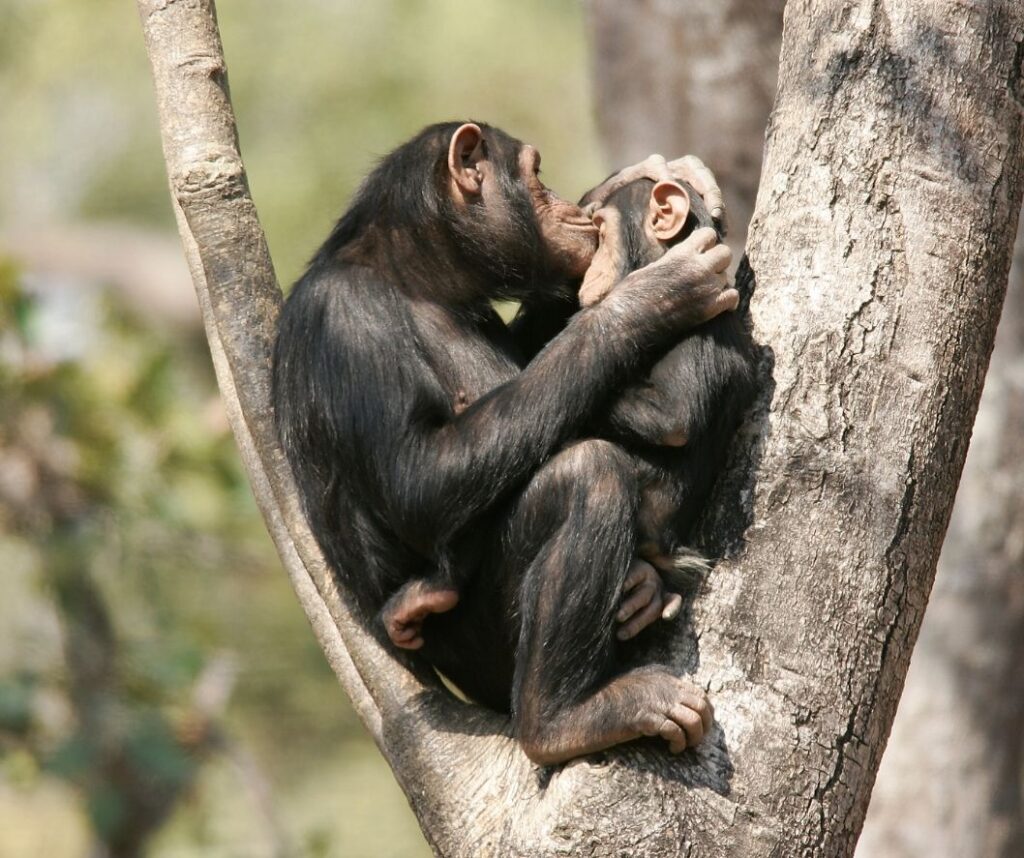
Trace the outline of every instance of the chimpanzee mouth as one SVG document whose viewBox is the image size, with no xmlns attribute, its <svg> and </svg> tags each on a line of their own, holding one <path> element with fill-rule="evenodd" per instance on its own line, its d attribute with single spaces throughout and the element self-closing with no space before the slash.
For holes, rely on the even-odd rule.
<svg viewBox="0 0 1024 858">
<path fill-rule="evenodd" d="M 598 228 L 589 218 L 585 218 L 563 220 L 565 228 L 593 233 L 598 233 Z"/>
</svg>

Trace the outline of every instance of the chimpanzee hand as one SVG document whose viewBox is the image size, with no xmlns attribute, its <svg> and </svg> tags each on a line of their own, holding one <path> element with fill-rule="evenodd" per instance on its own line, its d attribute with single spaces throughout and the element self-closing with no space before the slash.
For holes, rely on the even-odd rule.
<svg viewBox="0 0 1024 858">
<path fill-rule="evenodd" d="M 724 312 L 734 310 L 739 302 L 739 292 L 729 287 L 725 272 L 731 261 L 731 251 L 726 245 L 719 243 L 715 230 L 708 226 L 696 230 L 680 243 L 672 247 L 658 260 L 628 275 L 611 290 L 603 303 L 616 303 L 619 312 L 629 313 L 638 295 L 646 294 L 645 305 L 650 309 L 649 297 L 655 297 L 654 309 L 658 316 L 674 329 L 687 329 L 695 327 Z"/>
<path fill-rule="evenodd" d="M 682 595 L 666 591 L 661 575 L 652 565 L 641 559 L 635 559 L 623 587 L 623 599 L 616 617 L 621 626 L 617 633 L 618 639 L 624 641 L 635 637 L 639 632 L 659 619 L 671 620 L 677 616 L 682 606 Z"/>
<path fill-rule="evenodd" d="M 670 161 L 655 153 L 644 160 L 621 170 L 587 193 L 579 203 L 587 214 L 593 215 L 613 193 L 636 180 L 645 178 L 654 181 L 686 181 L 699 193 L 712 217 L 724 225 L 726 215 L 722 194 L 714 175 L 698 157 L 690 155 Z"/>
<path fill-rule="evenodd" d="M 460 594 L 449 585 L 436 582 L 429 579 L 414 579 L 405 585 L 389 599 L 379 615 L 392 642 L 400 648 L 414 650 L 423 647 L 422 627 L 425 620 L 430 614 L 451 611 L 458 602 Z"/>
</svg>

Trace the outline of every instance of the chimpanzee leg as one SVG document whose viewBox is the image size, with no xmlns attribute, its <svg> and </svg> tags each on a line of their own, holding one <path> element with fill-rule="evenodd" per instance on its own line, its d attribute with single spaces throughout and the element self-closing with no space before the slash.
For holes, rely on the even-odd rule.
<svg viewBox="0 0 1024 858">
<path fill-rule="evenodd" d="M 538 472 L 515 504 L 506 527 L 502 562 L 504 586 L 519 586 L 513 602 L 519 608 L 520 624 L 512 701 L 516 730 L 527 754 L 538 763 L 552 764 L 644 735 L 662 735 L 676 752 L 699 741 L 710 723 L 711 710 L 701 691 L 660 668 L 646 668 L 616 676 L 616 616 L 624 583 L 634 557 L 638 495 L 635 465 L 627 453 L 607 441 L 589 440 L 570 445 Z"/>
</svg>

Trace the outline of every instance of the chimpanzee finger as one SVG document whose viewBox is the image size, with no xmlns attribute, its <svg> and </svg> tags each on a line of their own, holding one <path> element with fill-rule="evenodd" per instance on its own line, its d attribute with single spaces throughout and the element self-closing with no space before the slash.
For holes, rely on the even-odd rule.
<svg viewBox="0 0 1024 858">
<path fill-rule="evenodd" d="M 645 579 L 634 589 L 629 597 L 622 603 L 616 616 L 617 621 L 624 622 L 637 612 L 649 605 L 652 600 L 656 598 L 658 589 L 656 583 Z"/>
<path fill-rule="evenodd" d="M 701 196 L 712 217 L 719 220 L 723 219 L 725 215 L 723 196 L 713 172 L 698 158 L 692 155 L 688 155 L 669 163 L 668 167 L 675 178 L 687 181 Z"/>
<path fill-rule="evenodd" d="M 389 628 L 389 637 L 396 646 L 406 649 L 417 649 L 423 646 L 424 641 L 420 634 L 420 628 L 416 626 Z"/>
<path fill-rule="evenodd" d="M 710 732 L 714 721 L 714 708 L 710 701 L 707 697 L 703 697 L 700 705 L 695 710 L 700 714 L 704 728 L 705 735 Z"/>
<path fill-rule="evenodd" d="M 716 315 L 723 312 L 730 312 L 736 309 L 739 303 L 739 294 L 737 290 L 732 288 L 725 288 L 717 297 L 715 302 L 714 313 Z"/>
<path fill-rule="evenodd" d="M 623 587 L 624 592 L 629 591 L 644 581 L 649 580 L 654 567 L 642 560 L 635 559 L 632 563 L 630 567 L 629 573 Z"/>
<path fill-rule="evenodd" d="M 706 262 L 711 266 L 713 271 L 720 273 L 725 271 L 731 263 L 732 259 L 732 251 L 727 245 L 720 243 L 706 250 L 705 257 Z"/>
<path fill-rule="evenodd" d="M 641 163 L 643 170 L 643 177 L 656 182 L 664 180 L 672 180 L 673 178 L 668 161 L 661 155 L 656 153 L 651 155 Z"/>
<path fill-rule="evenodd" d="M 659 735 L 669 743 L 669 751 L 673 754 L 679 754 L 687 748 L 686 736 L 682 728 L 673 721 L 666 718 L 659 731 Z"/>
<path fill-rule="evenodd" d="M 668 593 L 664 600 L 664 606 L 661 613 L 661 618 L 667 621 L 675 619 L 679 614 L 682 606 L 683 600 L 681 595 L 676 593 Z"/>
<path fill-rule="evenodd" d="M 711 730 L 714 719 L 714 709 L 708 697 L 700 690 L 684 680 L 680 680 L 680 688 L 678 694 L 678 704 L 697 713 L 702 721 L 705 733 Z"/>
<path fill-rule="evenodd" d="M 700 713 L 685 706 L 673 706 L 669 713 L 672 720 L 681 726 L 685 732 L 688 746 L 693 748 L 700 743 L 704 736 L 704 725 Z"/>
<path fill-rule="evenodd" d="M 693 231 L 683 242 L 675 246 L 680 248 L 682 253 L 705 253 L 709 251 L 718 244 L 718 238 L 714 229 L 710 227 L 703 227 Z"/>
<path fill-rule="evenodd" d="M 644 629 L 658 620 L 661 614 L 662 606 L 662 599 L 653 599 L 638 613 L 631 618 L 628 622 L 621 626 L 616 635 L 619 640 L 628 640 L 634 637 Z"/>
<path fill-rule="evenodd" d="M 668 162 L 668 168 L 676 179 L 686 181 L 703 197 L 708 193 L 717 188 L 717 181 L 712 173 L 699 157 L 691 154 L 683 156 Z"/>
</svg>

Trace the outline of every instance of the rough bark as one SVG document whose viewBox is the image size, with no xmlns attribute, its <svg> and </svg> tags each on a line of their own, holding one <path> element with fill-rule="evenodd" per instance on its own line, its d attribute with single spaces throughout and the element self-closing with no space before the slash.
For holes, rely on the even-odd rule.
<svg viewBox="0 0 1024 858">
<path fill-rule="evenodd" d="M 858 858 L 1016 858 L 1024 854 L 1024 591 L 1024 267 L 1024 229 L 1020 232 L 1008 294 L 965 468 L 935 584 L 857 852 Z"/>
<path fill-rule="evenodd" d="M 1020 574 L 1024 564 L 1024 317 L 1024 232 L 1020 230 L 1008 297 L 934 587 L 858 847 L 857 858 L 1015 858 L 1024 854 L 1024 669 L 1024 585 Z M 598 123 L 610 164 L 630 163 L 650 151 L 699 153 L 717 170 L 731 215 L 730 243 L 742 246 L 760 172 L 764 133 L 776 83 L 783 3 L 740 0 L 693 0 L 685 4 L 590 1 L 588 8 Z"/>
<path fill-rule="evenodd" d="M 679 668 L 692 668 L 714 695 L 719 727 L 697 752 L 673 761 L 658 747 L 634 746 L 545 773 L 536 771 L 506 736 L 501 718 L 458 702 L 385 656 L 354 623 L 298 511 L 294 489 L 273 434 L 267 393 L 269 350 L 280 299 L 237 149 L 211 0 L 138 0 L 155 75 L 171 187 L 218 373 L 258 501 L 305 610 L 332 665 L 394 770 L 436 851 L 444 855 L 846 856 L 853 849 L 941 545 L 1001 305 L 1024 172 L 1020 90 L 1024 11 L 1012 3 L 965 8 L 952 0 L 907 2 L 897 11 L 880 3 L 790 2 L 778 94 L 749 250 L 759 286 L 754 306 L 757 339 L 764 344 L 764 394 L 743 435 L 709 533 L 732 550 L 692 612 L 673 654 Z"/>
</svg>

